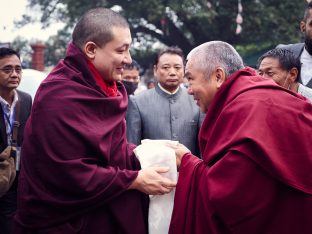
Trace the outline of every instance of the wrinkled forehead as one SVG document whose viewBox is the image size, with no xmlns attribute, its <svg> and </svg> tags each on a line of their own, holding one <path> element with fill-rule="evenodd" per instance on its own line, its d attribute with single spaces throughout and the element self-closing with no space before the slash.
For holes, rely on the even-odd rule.
<svg viewBox="0 0 312 234">
<path fill-rule="evenodd" d="M 186 78 L 190 76 L 194 76 L 196 73 L 197 75 L 203 73 L 202 71 L 196 64 L 192 59 L 191 59 L 186 62 L 185 71 L 185 76 Z"/>
<path fill-rule="evenodd" d="M 193 63 L 192 59 L 187 59 L 186 61 L 185 68 L 185 72 L 186 72 L 190 71 L 193 67 Z"/>
<path fill-rule="evenodd" d="M 259 69 L 268 69 L 277 68 L 281 68 L 281 66 L 278 58 L 271 57 L 267 57 L 265 58 L 264 58 L 261 62 L 259 66 Z"/>
</svg>

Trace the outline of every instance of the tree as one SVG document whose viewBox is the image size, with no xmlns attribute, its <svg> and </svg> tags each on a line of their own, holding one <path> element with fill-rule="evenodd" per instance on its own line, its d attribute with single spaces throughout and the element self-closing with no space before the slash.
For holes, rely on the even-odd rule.
<svg viewBox="0 0 312 234">
<path fill-rule="evenodd" d="M 30 44 L 30 42 L 25 38 L 18 36 L 13 41 L 11 47 L 19 53 L 21 58 L 22 64 L 23 67 L 27 68 L 31 67 L 32 54 L 32 50 Z"/>
<path fill-rule="evenodd" d="M 63 29 L 65 30 L 61 30 L 56 34 L 58 35 L 50 36 L 47 42 L 46 43 L 47 46 L 45 52 L 45 60 L 46 66 L 52 66 L 56 64 L 60 59 L 64 58 L 66 50 L 67 45 L 71 38 L 71 34 L 67 31 L 69 30 Z"/>
<path fill-rule="evenodd" d="M 235 46 L 244 55 L 263 49 L 272 47 L 280 43 L 288 43 L 300 41 L 300 35 L 298 25 L 302 17 L 305 3 L 291 0 L 247 0 L 243 1 L 243 21 L 242 25 L 243 29 L 240 34 L 236 35 L 236 18 L 238 6 L 237 0 L 216 0 L 212 1 L 200 0 L 91 0 L 87 1 L 77 0 L 29 0 L 30 7 L 39 6 L 42 12 L 41 21 L 44 25 L 49 25 L 55 20 L 60 20 L 67 23 L 67 27 L 72 27 L 80 16 L 86 11 L 91 8 L 98 7 L 105 7 L 119 9 L 121 14 L 125 16 L 131 24 L 134 41 L 140 44 L 140 48 L 144 47 L 151 48 L 149 45 L 157 41 L 165 45 L 176 45 L 182 48 L 185 53 L 189 52 L 192 48 L 204 42 L 211 40 L 223 40 Z"/>
</svg>

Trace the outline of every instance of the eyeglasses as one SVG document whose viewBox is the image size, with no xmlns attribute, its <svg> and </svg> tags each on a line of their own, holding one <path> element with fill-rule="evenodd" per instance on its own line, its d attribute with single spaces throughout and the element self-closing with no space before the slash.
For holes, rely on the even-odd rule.
<svg viewBox="0 0 312 234">
<path fill-rule="evenodd" d="M 22 73 L 22 67 L 20 66 L 12 67 L 14 66 L 7 66 L 5 67 L 0 69 L 2 71 L 6 74 L 7 74 L 11 75 L 13 72 L 13 71 L 17 72 L 15 73 L 19 75 Z"/>
</svg>

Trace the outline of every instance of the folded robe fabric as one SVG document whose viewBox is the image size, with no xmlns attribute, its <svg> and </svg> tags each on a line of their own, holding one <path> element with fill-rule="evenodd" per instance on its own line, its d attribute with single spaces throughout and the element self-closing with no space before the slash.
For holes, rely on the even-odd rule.
<svg viewBox="0 0 312 234">
<path fill-rule="evenodd" d="M 237 72 L 224 83 L 214 98 L 208 110 L 200 131 L 199 139 L 203 160 L 198 159 L 188 153 L 183 157 L 179 172 L 179 178 L 176 190 L 173 214 L 169 233 L 176 233 L 245 234 L 256 233 L 274 234 L 278 233 L 289 234 L 297 233 L 304 234 L 312 234 L 312 225 L 311 221 L 312 213 L 312 152 L 311 147 L 312 125 L 312 105 L 302 96 L 285 89 L 277 85 L 271 80 L 258 76 L 253 69 L 247 68 Z"/>
<path fill-rule="evenodd" d="M 174 150 L 165 145 L 167 143 L 173 144 L 177 144 L 177 141 L 161 140 L 153 140 L 145 139 L 147 140 L 142 140 L 142 144 L 133 150 L 135 154 L 139 160 L 142 168 L 157 166 L 165 167 L 169 167 L 169 171 L 161 175 L 175 182 L 177 181 L 177 175 L 176 158 Z M 172 213 L 174 197 L 175 189 L 169 193 L 162 195 L 150 195 L 149 214 L 148 218 L 149 222 L 149 234 L 164 234 L 168 233 L 168 231 Z"/>
<path fill-rule="evenodd" d="M 72 229 L 77 233 L 147 233 L 147 218 L 148 196 L 137 190 L 127 190 L 137 176 L 140 166 L 138 161 L 133 152 L 135 146 L 127 143 L 126 137 L 125 114 L 127 106 L 127 98 L 126 91 L 122 84 L 117 81 L 118 95 L 114 97 L 107 96 L 97 84 L 93 74 L 89 71 L 86 59 L 78 47 L 71 43 L 68 48 L 66 58 L 58 63 L 56 67 L 42 83 L 37 92 L 30 117 L 26 125 L 24 137 L 18 192 L 18 207 L 15 219 L 17 223 L 23 230 L 30 229 L 29 233 L 35 233 L 41 229 L 45 233 L 70 234 Z"/>
</svg>

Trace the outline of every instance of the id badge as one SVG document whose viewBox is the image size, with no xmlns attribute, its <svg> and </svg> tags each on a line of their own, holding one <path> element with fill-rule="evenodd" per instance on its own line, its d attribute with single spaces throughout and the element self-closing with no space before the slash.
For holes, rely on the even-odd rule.
<svg viewBox="0 0 312 234">
<path fill-rule="evenodd" d="M 15 160 L 16 164 L 16 171 L 19 171 L 20 169 L 20 159 L 21 151 L 21 147 L 16 147 L 16 156 Z"/>
</svg>

